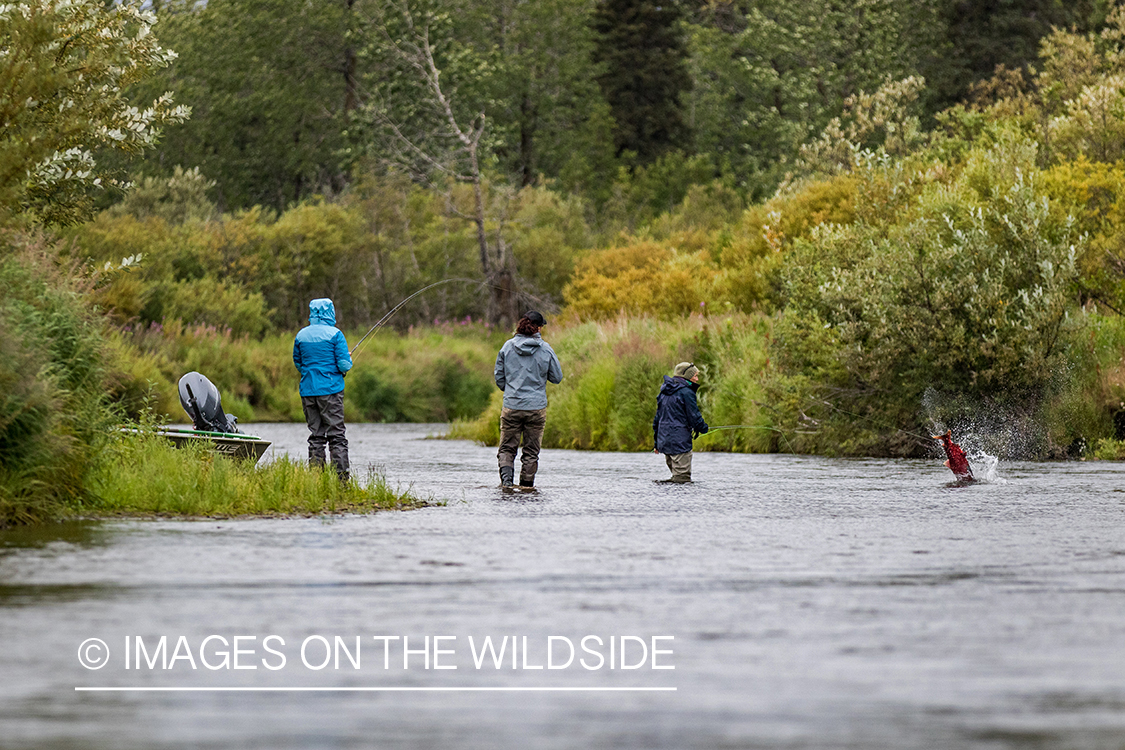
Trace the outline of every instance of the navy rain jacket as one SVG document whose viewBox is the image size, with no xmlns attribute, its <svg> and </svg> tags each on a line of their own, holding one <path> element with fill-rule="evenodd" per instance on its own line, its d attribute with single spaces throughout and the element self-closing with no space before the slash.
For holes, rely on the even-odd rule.
<svg viewBox="0 0 1125 750">
<path fill-rule="evenodd" d="M 675 455 L 691 452 L 693 433 L 704 434 L 710 429 L 700 414 L 695 393 L 698 385 L 684 378 L 664 376 L 663 384 L 657 398 L 657 409 L 653 424 L 655 450 L 663 454 Z"/>
<path fill-rule="evenodd" d="M 345 335 L 335 327 L 334 305 L 330 299 L 323 298 L 310 301 L 309 325 L 297 333 L 293 349 L 293 361 L 300 373 L 300 396 L 305 397 L 323 396 L 339 393 L 344 390 L 344 373 L 351 369 L 352 363 Z"/>
</svg>

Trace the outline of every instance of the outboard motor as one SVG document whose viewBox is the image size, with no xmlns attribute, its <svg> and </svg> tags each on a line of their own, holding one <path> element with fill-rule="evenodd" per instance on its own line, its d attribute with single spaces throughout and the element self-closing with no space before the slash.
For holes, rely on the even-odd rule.
<svg viewBox="0 0 1125 750">
<path fill-rule="evenodd" d="M 190 372 L 180 379 L 178 385 L 179 395 L 182 406 L 192 420 L 194 429 L 202 431 L 229 433 L 240 433 L 236 426 L 237 418 L 223 412 L 220 395 L 216 387 L 204 376 L 197 372 Z"/>
</svg>

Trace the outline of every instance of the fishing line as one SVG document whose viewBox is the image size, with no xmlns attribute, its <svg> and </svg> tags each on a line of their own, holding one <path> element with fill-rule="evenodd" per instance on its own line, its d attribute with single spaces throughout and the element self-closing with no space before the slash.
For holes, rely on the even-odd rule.
<svg viewBox="0 0 1125 750">
<path fill-rule="evenodd" d="M 880 422 L 871 418 L 850 412 L 837 406 L 826 400 L 816 398 L 815 403 L 821 403 L 836 411 L 868 422 L 885 429 L 889 429 L 906 434 L 922 441 L 927 444 L 932 443 L 932 437 L 920 435 L 914 432 L 895 427 L 885 422 Z M 728 429 L 761 429 L 774 430 L 785 436 L 786 432 L 777 428 L 749 425 L 728 425 L 709 428 L 713 430 Z M 794 429 L 794 433 L 799 432 Z"/>
<path fill-rule="evenodd" d="M 785 431 L 778 428 L 758 425 L 723 425 L 719 426 L 709 427 L 708 433 L 721 430 L 742 429 L 753 429 L 773 431 L 779 433 L 789 447 L 791 455 L 796 453 Z"/>
<path fill-rule="evenodd" d="M 483 283 L 477 280 L 473 280 L 460 278 L 451 278 L 436 282 L 416 291 L 401 301 L 374 324 L 356 344 L 349 353 L 354 356 L 355 353 L 366 339 L 382 326 L 402 307 L 408 302 L 417 296 L 430 289 L 447 283 L 458 282 Z"/>
<path fill-rule="evenodd" d="M 856 414 L 840 408 L 825 400 L 819 400 L 819 402 L 824 404 L 835 410 L 850 416 L 865 420 L 877 426 L 894 430 L 911 436 L 928 443 L 932 443 L 932 436 L 923 436 L 913 432 L 896 427 L 884 422 L 882 423 L 876 420 Z"/>
</svg>

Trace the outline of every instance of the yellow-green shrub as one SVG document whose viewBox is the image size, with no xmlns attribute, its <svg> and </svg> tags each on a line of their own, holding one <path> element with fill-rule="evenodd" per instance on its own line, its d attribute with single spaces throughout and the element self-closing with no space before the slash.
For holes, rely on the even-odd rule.
<svg viewBox="0 0 1125 750">
<path fill-rule="evenodd" d="M 563 292 L 567 301 L 566 316 L 589 320 L 604 320 L 624 313 L 634 315 L 680 316 L 705 309 L 707 303 L 715 301 L 718 270 L 705 252 L 682 252 L 664 243 L 642 240 L 618 247 L 593 252 L 580 262 L 573 279 Z"/>
<path fill-rule="evenodd" d="M 1120 248 L 1125 240 L 1125 165 L 1097 163 L 1080 156 L 1076 160 L 1055 165 L 1042 173 L 1042 188 L 1051 199 L 1052 212 L 1058 222 L 1072 216 L 1078 231 L 1088 237 L 1078 260 L 1080 275 L 1078 282 L 1081 295 L 1125 313 L 1125 269 Z"/>
<path fill-rule="evenodd" d="M 855 220 L 859 180 L 848 174 L 808 182 L 761 205 L 741 211 L 736 194 L 719 184 L 692 187 L 683 203 L 654 222 L 644 234 L 622 237 L 616 246 L 590 251 L 577 265 L 574 276 L 565 289 L 566 315 L 586 320 L 604 320 L 620 314 L 677 317 L 702 309 L 712 313 L 756 310 L 776 303 L 775 277 L 785 251 L 822 224 L 848 224 Z"/>
</svg>

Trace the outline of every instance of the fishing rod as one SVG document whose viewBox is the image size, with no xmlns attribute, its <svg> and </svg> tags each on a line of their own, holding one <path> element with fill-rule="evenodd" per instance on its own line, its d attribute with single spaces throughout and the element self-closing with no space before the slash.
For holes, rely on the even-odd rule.
<svg viewBox="0 0 1125 750">
<path fill-rule="evenodd" d="M 723 425 L 721 426 L 713 426 L 709 427 L 709 432 L 720 430 L 739 429 L 755 429 L 770 430 L 779 432 L 783 431 L 774 427 L 755 425 Z"/>
<path fill-rule="evenodd" d="M 412 299 L 433 288 L 449 283 L 457 282 L 475 284 L 479 286 L 487 286 L 494 289 L 504 289 L 504 287 L 480 280 L 460 277 L 453 277 L 436 282 L 416 291 L 401 301 L 371 327 L 350 351 L 348 355 L 353 356 L 365 340 L 385 324 L 392 316 Z M 525 293 L 517 293 L 518 295 L 542 304 L 542 300 Z"/>
<path fill-rule="evenodd" d="M 401 301 L 372 326 L 368 331 L 356 344 L 348 354 L 353 356 L 367 338 L 386 323 L 393 315 L 407 303 L 414 298 L 428 290 L 441 285 L 454 282 L 465 282 L 482 284 L 485 283 L 474 279 L 456 278 L 451 278 L 436 282 L 418 290 Z"/>
</svg>

